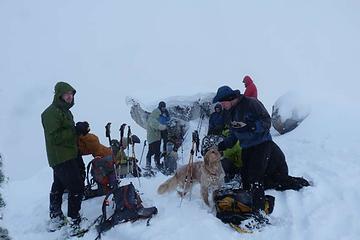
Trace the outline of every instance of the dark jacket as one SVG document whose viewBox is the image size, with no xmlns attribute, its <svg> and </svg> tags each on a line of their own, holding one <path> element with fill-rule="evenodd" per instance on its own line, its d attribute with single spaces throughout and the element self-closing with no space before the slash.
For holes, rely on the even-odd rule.
<svg viewBox="0 0 360 240">
<path fill-rule="evenodd" d="M 212 134 L 215 135 L 221 135 L 225 127 L 225 120 L 223 115 L 223 111 L 219 112 L 214 111 L 210 116 L 209 121 L 209 126 L 208 135 Z"/>
<path fill-rule="evenodd" d="M 246 76 L 243 81 L 245 84 L 246 90 L 245 88 L 244 96 L 250 97 L 257 98 L 257 89 L 254 83 L 253 84 L 253 80 L 248 76 Z"/>
<path fill-rule="evenodd" d="M 68 84 L 64 82 L 58 82 L 55 87 L 55 93 L 54 98 L 52 104 L 41 114 L 42 123 L 44 130 L 48 162 L 51 168 L 55 166 L 66 161 L 76 158 L 78 154 L 77 137 L 75 129 L 75 125 L 72 114 L 69 109 L 74 105 L 74 100 L 70 105 L 61 99 L 61 95 L 65 92 L 72 91 L 76 93 L 75 89 Z"/>
<path fill-rule="evenodd" d="M 262 143 L 266 141 L 272 140 L 269 130 L 271 126 L 271 120 L 269 114 L 261 102 L 254 98 L 246 97 L 242 95 L 240 99 L 239 103 L 230 110 L 231 121 L 230 128 L 230 134 L 224 141 L 224 147 L 231 147 L 239 140 L 242 148 L 248 148 Z M 249 125 L 241 128 L 237 128 L 234 124 L 234 122 L 243 122 Z M 254 126 L 256 129 L 250 129 L 249 126 Z"/>
</svg>

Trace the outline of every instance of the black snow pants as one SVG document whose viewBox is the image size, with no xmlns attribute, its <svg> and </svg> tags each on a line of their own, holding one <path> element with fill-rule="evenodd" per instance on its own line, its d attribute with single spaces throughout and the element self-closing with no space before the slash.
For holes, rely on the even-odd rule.
<svg viewBox="0 0 360 240">
<path fill-rule="evenodd" d="M 62 201 L 62 196 L 66 188 L 69 192 L 68 197 L 68 209 L 67 216 L 71 218 L 75 219 L 79 217 L 79 212 L 81 208 L 81 204 L 83 196 L 84 188 L 84 183 L 82 174 L 83 170 L 81 164 L 83 162 L 81 156 L 77 157 L 79 158 L 72 159 L 62 163 L 53 167 L 53 183 L 51 188 L 50 197 L 50 217 L 53 218 L 59 216 L 63 214 L 61 209 Z"/>
<path fill-rule="evenodd" d="M 148 151 L 146 158 L 146 166 L 151 166 L 151 158 L 154 154 L 154 159 L 156 166 L 160 166 L 160 152 L 161 140 L 157 141 L 156 141 L 149 144 L 149 148 Z"/>
</svg>

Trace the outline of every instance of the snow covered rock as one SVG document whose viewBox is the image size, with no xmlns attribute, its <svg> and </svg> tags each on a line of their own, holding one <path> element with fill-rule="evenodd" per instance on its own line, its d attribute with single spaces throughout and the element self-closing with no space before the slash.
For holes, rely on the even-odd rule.
<svg viewBox="0 0 360 240">
<path fill-rule="evenodd" d="M 275 103 L 272 108 L 272 112 L 271 119 L 273 127 L 281 134 L 284 134 L 291 131 L 297 127 L 310 113 L 310 106 L 306 104 L 304 100 L 298 94 L 293 92 L 289 92 L 279 97 Z"/>
</svg>

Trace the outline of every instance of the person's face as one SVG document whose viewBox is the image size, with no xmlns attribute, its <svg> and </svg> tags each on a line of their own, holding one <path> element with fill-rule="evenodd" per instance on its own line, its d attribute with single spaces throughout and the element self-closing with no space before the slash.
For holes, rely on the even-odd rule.
<svg viewBox="0 0 360 240">
<path fill-rule="evenodd" d="M 162 107 L 160 108 L 161 112 L 165 112 L 166 108 L 167 107 Z"/>
<path fill-rule="evenodd" d="M 221 110 L 218 106 L 217 108 L 216 106 L 215 111 L 219 113 L 220 111 L 221 113 Z"/>
<path fill-rule="evenodd" d="M 246 81 L 243 81 L 245 87 L 247 87 L 247 85 Z"/>
<path fill-rule="evenodd" d="M 223 109 L 228 110 L 229 110 L 239 102 L 239 98 L 235 98 L 235 99 L 228 101 L 223 101 L 219 103 L 221 104 Z"/>
<path fill-rule="evenodd" d="M 232 106 L 232 101 L 224 101 L 220 102 L 222 106 L 222 108 L 226 110 L 230 110 Z"/>
<path fill-rule="evenodd" d="M 69 92 L 65 92 L 62 96 L 62 98 L 65 102 L 71 104 L 74 98 L 74 96 L 73 91 L 67 91 Z"/>
</svg>

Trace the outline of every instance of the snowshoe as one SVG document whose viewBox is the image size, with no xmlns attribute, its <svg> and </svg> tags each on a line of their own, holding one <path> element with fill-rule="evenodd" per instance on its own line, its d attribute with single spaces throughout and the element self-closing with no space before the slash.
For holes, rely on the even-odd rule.
<svg viewBox="0 0 360 240">
<path fill-rule="evenodd" d="M 47 230 L 47 231 L 52 232 L 58 231 L 59 230 L 66 225 L 67 225 L 68 221 L 66 217 L 63 215 L 59 215 L 59 216 L 51 218 L 48 223 Z"/>
<path fill-rule="evenodd" d="M 143 167 L 143 171 L 142 176 L 145 177 L 152 177 L 156 176 L 157 172 L 158 171 L 154 168 L 149 167 L 145 167 L 144 169 Z"/>
</svg>

